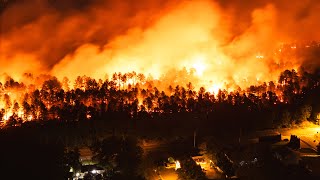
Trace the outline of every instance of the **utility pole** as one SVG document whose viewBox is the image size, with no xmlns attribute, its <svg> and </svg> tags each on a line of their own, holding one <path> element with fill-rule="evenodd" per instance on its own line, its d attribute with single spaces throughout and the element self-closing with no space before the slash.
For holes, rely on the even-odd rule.
<svg viewBox="0 0 320 180">
<path fill-rule="evenodd" d="M 242 129 L 240 127 L 239 134 L 239 145 L 241 143 L 241 139 Z"/>
<path fill-rule="evenodd" d="M 194 148 L 196 148 L 196 130 L 194 130 Z"/>
</svg>

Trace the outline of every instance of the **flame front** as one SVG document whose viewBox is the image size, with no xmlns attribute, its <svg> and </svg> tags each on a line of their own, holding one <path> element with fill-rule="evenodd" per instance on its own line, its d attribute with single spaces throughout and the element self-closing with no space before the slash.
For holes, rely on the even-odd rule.
<svg viewBox="0 0 320 180">
<path fill-rule="evenodd" d="M 278 38 L 269 27 L 274 25 L 274 21 L 270 21 L 274 16 L 275 11 L 273 6 L 267 6 L 253 12 L 251 26 L 246 30 L 242 36 L 230 41 L 230 30 L 222 12 L 218 6 L 210 1 L 198 1 L 194 2 L 185 2 L 177 5 L 169 10 L 150 26 L 146 29 L 142 29 L 138 27 L 130 29 L 126 34 L 115 37 L 111 42 L 103 46 L 102 48 L 93 44 L 85 44 L 78 48 L 74 53 L 63 58 L 60 63 L 53 68 L 52 73 L 61 79 L 67 77 L 74 80 L 78 75 L 85 75 L 96 78 L 102 78 L 109 73 L 120 72 L 124 73 L 133 71 L 149 75 L 149 74 L 154 78 L 158 79 L 165 74 L 171 69 L 179 70 L 186 68 L 189 72 L 193 70 L 200 82 L 194 82 L 199 87 L 204 86 L 208 88 L 214 86 L 227 84 L 231 84 L 239 86 L 243 88 L 252 85 L 257 84 L 256 80 L 258 75 L 260 81 L 269 81 L 274 80 L 278 77 L 279 73 L 285 69 L 291 69 L 296 64 L 296 60 L 280 64 L 277 69 L 272 69 L 270 65 L 275 64 L 276 59 L 273 55 L 273 51 L 278 45 L 276 39 Z M 268 56 L 263 55 L 261 49 L 272 55 Z"/>
<path fill-rule="evenodd" d="M 126 17 L 128 8 L 124 2 L 114 5 L 116 10 L 106 10 L 109 4 L 94 5 L 80 13 L 69 13 L 69 16 L 52 9 L 46 4 L 36 1 L 40 7 L 44 9 L 44 13 L 26 24 L 15 26 L 9 23 L 10 19 L 25 22 L 22 15 L 15 15 L 11 10 L 21 6 L 9 8 L 1 14 L 9 19 L 6 23 L 8 27 L 1 38 L 2 45 L 0 49 L 2 82 L 3 87 L 8 79 L 7 75 L 24 84 L 22 88 L 12 88 L 2 87 L 0 108 L 5 110 L 3 119 L 7 120 L 11 115 L 16 114 L 26 120 L 38 118 L 39 114 L 26 112 L 23 102 L 27 99 L 26 94 L 42 89 L 44 82 L 53 76 L 57 77 L 65 91 L 74 88 L 67 83 L 78 81 L 77 76 L 93 77 L 96 81 L 115 78 L 117 87 L 123 87 L 135 86 L 138 82 L 142 87 L 154 86 L 167 92 L 170 85 L 174 88 L 178 85 L 185 86 L 191 81 L 194 89 L 204 88 L 211 93 L 218 94 L 219 90 L 234 91 L 243 90 L 253 85 L 259 85 L 272 81 L 276 83 L 281 72 L 287 69 L 298 69 L 304 62 L 298 52 L 309 48 L 313 45 L 308 44 L 302 48 L 295 43 L 286 44 L 281 42 L 294 42 L 302 37 L 297 31 L 294 38 L 291 33 L 295 26 L 312 27 L 308 35 L 317 38 L 318 27 L 311 26 L 309 22 L 313 22 L 314 18 L 318 16 L 318 11 L 311 11 L 307 21 L 291 22 L 289 17 L 295 15 L 298 7 L 302 4 L 292 4 L 286 15 L 282 9 L 282 3 L 276 2 L 260 5 L 250 10 L 249 21 L 242 22 L 243 17 L 239 14 L 234 14 L 235 8 L 225 8 L 220 1 L 200 0 L 202 1 L 170 1 L 159 8 L 161 3 L 148 4 L 140 11 L 136 11 L 133 16 Z M 283 18 L 287 18 L 289 26 L 281 27 Z M 108 33 L 102 33 L 109 30 L 111 35 L 121 30 L 121 33 L 107 37 Z M 124 31 L 117 27 L 118 23 L 126 27 Z M 48 109 L 53 106 L 49 103 L 43 103 Z M 139 97 L 139 103 L 143 104 L 144 98 Z M 23 12 L 33 12 L 26 7 Z M 29 104 L 35 103 L 32 99 Z M 48 101 L 42 98 L 42 102 Z"/>
</svg>

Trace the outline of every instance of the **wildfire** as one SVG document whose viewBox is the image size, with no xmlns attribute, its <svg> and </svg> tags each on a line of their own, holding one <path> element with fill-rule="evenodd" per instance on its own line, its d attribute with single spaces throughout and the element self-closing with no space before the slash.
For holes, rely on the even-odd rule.
<svg viewBox="0 0 320 180">
<path fill-rule="evenodd" d="M 205 58 L 202 54 L 202 57 L 200 54 L 198 57 L 197 55 L 194 59 L 193 57 L 194 61 L 193 59 L 194 62 L 192 66 L 192 68 L 194 68 L 196 72 L 196 73 L 198 76 L 202 76 L 206 68 L 205 59 Z"/>
<path fill-rule="evenodd" d="M 86 91 L 84 83 L 80 84 L 78 88 L 69 84 L 77 82 L 77 76 L 92 77 L 96 82 L 91 82 L 93 87 L 103 84 L 105 79 L 111 80 L 115 78 L 114 85 L 119 89 L 129 89 L 129 87 L 143 88 L 153 92 L 152 87 L 156 87 L 160 91 L 167 91 L 168 86 L 184 86 L 191 81 L 194 90 L 204 87 L 207 91 L 216 95 L 221 89 L 229 92 L 239 89 L 245 90 L 252 85 L 259 85 L 273 81 L 277 85 L 277 81 L 281 72 L 287 69 L 297 69 L 302 64 L 301 59 L 297 54 L 300 50 L 300 44 L 296 43 L 286 45 L 277 41 L 292 41 L 297 37 L 288 37 L 293 28 L 284 29 L 277 23 L 282 22 L 282 12 L 272 3 L 250 9 L 245 24 L 238 20 L 245 17 L 238 17 L 240 13 L 233 14 L 233 8 L 227 9 L 216 1 L 202 0 L 200 1 L 170 1 L 163 6 L 161 1 L 148 4 L 140 3 L 142 7 L 132 10 L 123 5 L 115 6 L 115 10 L 107 10 L 110 4 L 95 4 L 83 12 L 65 13 L 61 14 L 47 5 L 39 3 L 45 9 L 49 9 L 45 15 L 41 14 L 35 19 L 28 21 L 24 20 L 25 14 L 16 14 L 21 9 L 16 10 L 14 6 L 3 13 L 7 29 L 1 37 L 0 60 L 1 70 L 0 109 L 4 109 L 3 119 L 7 120 L 14 115 L 25 120 L 37 119 L 40 109 L 35 109 L 36 113 L 25 112 L 24 102 L 32 105 L 39 102 L 28 97 L 38 89 L 42 102 L 41 107 L 52 108 L 54 103 L 50 104 L 48 98 L 56 98 L 50 82 L 46 91 L 42 91 L 44 82 L 53 76 L 58 78 L 64 91 L 80 89 Z M 308 28 L 309 23 L 301 24 L 304 29 L 311 29 L 310 36 L 319 34 L 316 27 Z M 19 87 L 14 82 L 5 84 L 8 80 L 7 75 L 24 84 Z M 140 97 L 138 101 L 139 106 L 144 105 L 144 98 Z M 21 12 L 34 12 L 32 8 Z M 312 45 L 306 45 L 307 49 L 311 49 Z M 295 7 L 292 7 L 292 11 L 295 16 Z M 287 18 L 285 22 L 291 20 L 296 18 Z M 126 17 L 132 14 L 135 16 Z"/>
<path fill-rule="evenodd" d="M 273 27 L 274 9 L 273 5 L 255 9 L 252 13 L 251 24 L 245 32 L 230 42 L 232 36 L 232 22 L 228 22 L 226 11 L 215 2 L 205 0 L 203 1 L 190 1 L 181 3 L 171 4 L 163 11 L 146 27 L 141 27 L 138 19 L 135 26 L 125 32 L 112 38 L 108 39 L 108 43 L 97 45 L 90 42 L 80 44 L 71 52 L 64 55 L 58 62 L 53 64 L 49 74 L 56 76 L 61 80 L 67 76 L 72 83 L 78 76 L 86 75 L 98 79 L 105 79 L 106 74 L 111 75 L 115 72 L 125 73 L 134 71 L 159 80 L 162 75 L 172 68 L 179 70 L 183 68 L 190 70 L 194 69 L 200 80 L 196 87 L 206 86 L 207 90 L 211 87 L 210 81 L 220 84 L 227 82 L 231 84 L 235 83 L 235 76 L 251 80 L 247 83 L 238 82 L 237 85 L 244 88 L 251 84 L 256 84 L 254 78 L 257 73 L 263 73 L 266 81 L 274 80 L 283 69 L 291 69 L 290 65 L 274 70 L 270 66 L 273 62 L 273 58 L 263 54 L 271 48 L 276 48 L 277 44 L 274 40 L 279 38 L 268 28 Z M 47 54 L 48 57 L 37 58 L 38 53 L 14 51 L 15 43 L 21 42 L 15 39 L 22 36 L 1 36 L 5 48 L 0 49 L 1 58 L 6 62 L 13 62 L 3 66 L 5 72 L 17 79 L 21 79 L 21 74 L 28 72 L 36 74 L 49 72 L 45 67 L 41 68 L 43 63 L 37 63 L 47 58 L 55 55 L 56 51 L 51 51 L 49 47 L 42 46 L 43 40 L 39 45 L 43 51 L 38 55 Z M 81 32 L 86 31 L 80 28 L 72 29 L 76 27 L 80 27 L 79 22 L 86 23 L 86 18 L 82 16 L 82 20 L 72 16 L 66 23 L 60 25 L 56 36 L 61 36 L 65 33 L 70 36 L 56 38 L 60 40 L 71 38 L 81 38 L 69 33 Z M 90 16 L 96 17 L 98 22 L 93 22 L 85 27 L 92 28 L 87 32 L 81 33 L 90 36 L 97 27 L 109 25 L 98 21 L 104 16 L 95 11 L 89 12 Z M 30 24 L 30 31 L 42 31 L 46 27 L 44 22 L 50 23 L 51 18 L 45 18 Z M 34 34 L 26 34 L 25 38 L 32 38 Z M 43 36 L 39 32 L 39 38 L 51 37 L 47 35 Z M 21 65 L 22 58 L 27 65 Z M 259 52 L 256 56 L 253 52 Z M 257 63 L 257 59 L 262 60 Z M 296 47 L 295 43 L 292 47 Z M 13 52 L 14 56 L 10 56 Z"/>
<path fill-rule="evenodd" d="M 218 94 L 219 90 L 223 90 L 224 88 L 225 87 L 221 84 L 215 84 L 211 86 L 208 90 L 210 92 L 216 94 Z"/>
</svg>

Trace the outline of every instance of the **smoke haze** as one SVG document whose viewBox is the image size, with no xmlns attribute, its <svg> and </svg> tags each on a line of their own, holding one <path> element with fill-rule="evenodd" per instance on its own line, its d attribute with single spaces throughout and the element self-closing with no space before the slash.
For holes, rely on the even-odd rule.
<svg viewBox="0 0 320 180">
<path fill-rule="evenodd" d="M 253 2 L 249 0 L 235 0 L 231 1 L 217 0 L 161 0 L 153 1 L 143 0 L 139 1 L 131 0 L 65 0 L 21 0 L 9 1 L 1 9 L 0 73 L 19 78 L 25 72 L 36 74 L 49 73 L 61 79 L 66 76 L 72 79 L 79 75 L 85 75 L 97 78 L 102 78 L 115 72 L 124 72 L 135 71 L 151 75 L 158 79 L 169 70 L 173 68 L 181 69 L 185 67 L 189 69 L 194 69 L 204 85 L 213 83 L 219 86 L 225 83 L 235 82 L 240 85 L 247 85 L 253 81 L 266 81 L 273 80 L 278 77 L 280 71 L 300 67 L 303 63 L 317 65 L 319 61 L 312 55 L 307 58 L 293 58 L 283 59 L 274 57 L 274 50 L 282 44 L 287 42 L 292 43 L 319 40 L 320 25 L 318 21 L 320 14 L 320 4 L 318 0 L 296 1 L 285 0 L 281 1 L 274 0 Z"/>
</svg>

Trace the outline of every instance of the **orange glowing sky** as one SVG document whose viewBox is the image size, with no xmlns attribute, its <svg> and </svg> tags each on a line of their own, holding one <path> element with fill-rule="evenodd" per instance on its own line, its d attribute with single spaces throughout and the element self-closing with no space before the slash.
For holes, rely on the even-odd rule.
<svg viewBox="0 0 320 180">
<path fill-rule="evenodd" d="M 80 4 L 73 0 L 56 2 L 37 0 L 26 1 L 18 1 L 9 5 L 1 11 L 1 41 L 0 56 L 1 74 L 5 73 L 18 79 L 26 72 L 36 74 L 48 73 L 61 79 L 67 77 L 72 80 L 81 74 L 102 79 L 115 72 L 127 72 L 134 71 L 150 75 L 154 78 L 168 77 L 168 72 L 172 69 L 180 70 L 185 67 L 189 71 L 194 68 L 198 86 L 204 86 L 211 91 L 216 91 L 220 88 L 226 88 L 227 84 L 236 84 L 243 87 L 267 81 L 276 80 L 280 72 L 286 69 L 298 68 L 304 61 L 299 58 L 278 59 L 273 52 L 284 42 L 296 42 L 300 40 L 317 40 L 319 27 L 315 23 L 319 16 L 320 4 L 312 0 L 301 3 L 300 1 L 263 1 L 255 3 L 237 0 L 230 2 L 210 0 L 193 1 L 189 0 L 177 1 L 149 1 L 145 0 L 138 3 L 129 0 L 117 1 L 84 1 Z"/>
</svg>

